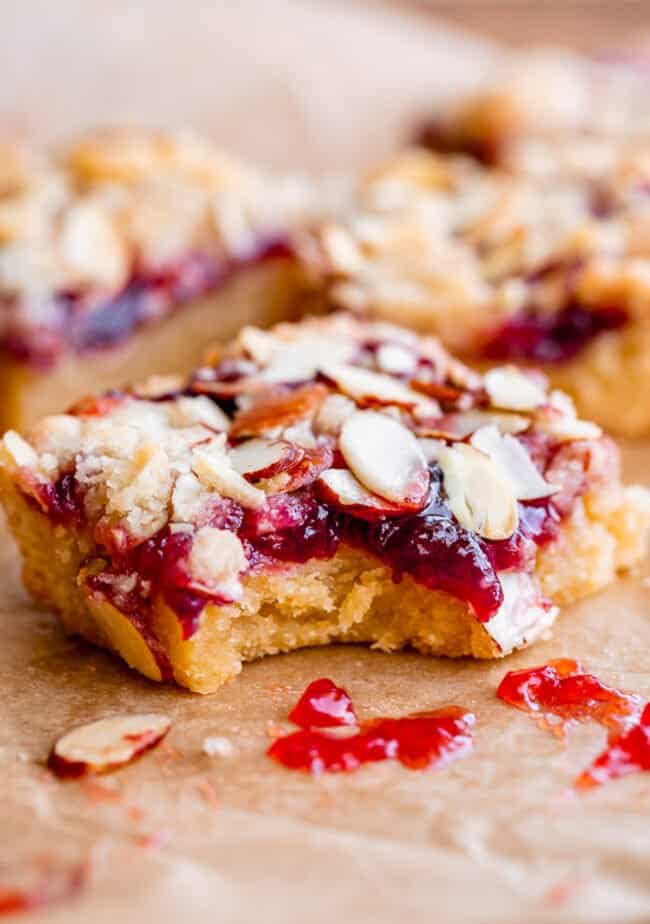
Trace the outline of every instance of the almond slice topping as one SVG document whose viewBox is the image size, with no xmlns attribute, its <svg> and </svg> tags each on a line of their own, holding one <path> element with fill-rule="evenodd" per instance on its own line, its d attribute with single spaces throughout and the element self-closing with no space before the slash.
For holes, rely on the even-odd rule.
<svg viewBox="0 0 650 924">
<path fill-rule="evenodd" d="M 10 430 L 5 433 L 1 443 L 2 453 L 12 467 L 22 467 L 38 469 L 38 455 L 31 445 L 24 440 L 15 430 Z"/>
<path fill-rule="evenodd" d="M 221 494 L 234 500 L 246 507 L 256 509 L 262 506 L 266 500 L 264 492 L 253 486 L 234 469 L 225 450 L 226 436 L 223 434 L 192 450 L 192 467 L 194 472 L 206 487 L 217 490 Z"/>
<path fill-rule="evenodd" d="M 591 440 L 600 438 L 602 434 L 601 427 L 591 422 L 581 420 L 574 416 L 569 415 L 554 407 L 548 406 L 539 410 L 535 416 L 535 427 L 560 442 L 570 442 L 576 440 Z"/>
<path fill-rule="evenodd" d="M 53 772 L 62 777 L 76 777 L 88 774 L 106 772 L 124 765 L 159 743 L 171 728 L 171 720 L 165 716 L 152 714 L 134 714 L 117 716 L 103 719 L 81 726 L 64 735 L 56 742 L 49 758 L 48 765 Z"/>
<path fill-rule="evenodd" d="M 404 514 L 404 508 L 399 505 L 393 504 L 368 491 L 347 469 L 329 469 L 322 473 L 316 482 L 316 486 L 324 500 L 331 504 L 368 521 L 372 521 L 387 516 Z"/>
<path fill-rule="evenodd" d="M 330 380 L 334 382 L 340 391 L 361 404 L 387 406 L 394 405 L 409 410 L 416 410 L 432 414 L 440 413 L 437 402 L 425 398 L 401 382 L 387 375 L 348 365 L 327 364 L 321 367 L 321 372 Z"/>
<path fill-rule="evenodd" d="M 491 458 L 501 468 L 511 482 L 517 500 L 532 500 L 547 497 L 555 493 L 556 489 L 545 480 L 536 467 L 522 444 L 511 435 L 502 435 L 493 424 L 477 430 L 471 438 L 471 445 Z"/>
<path fill-rule="evenodd" d="M 520 411 L 532 411 L 546 403 L 547 397 L 544 388 L 530 377 L 512 365 L 490 369 L 484 376 L 484 384 L 492 405 L 505 410 Z"/>
<path fill-rule="evenodd" d="M 518 516 L 517 501 L 509 481 L 501 469 L 485 454 L 466 444 L 460 443 L 452 447 L 447 447 L 440 452 L 438 460 L 443 473 L 444 486 L 448 495 L 450 508 L 461 525 L 487 539 L 508 539 L 518 527 Z"/>
<path fill-rule="evenodd" d="M 304 451 L 299 447 L 284 440 L 271 440 L 263 438 L 253 438 L 237 446 L 230 451 L 229 458 L 236 471 L 250 481 L 256 481 L 263 478 L 268 478 L 297 466 L 304 455 Z"/>
<path fill-rule="evenodd" d="M 326 386 L 321 383 L 310 383 L 292 391 L 264 397 L 256 401 L 248 408 L 237 415 L 230 430 L 230 436 L 234 439 L 244 436 L 258 436 L 271 432 L 278 428 L 285 428 L 313 414 L 328 394 Z"/>
<path fill-rule="evenodd" d="M 414 434 L 400 423 L 382 413 L 374 411 L 357 411 L 344 421 L 339 442 L 340 449 L 347 464 L 353 473 L 366 488 L 386 499 L 410 509 L 417 509 L 425 502 L 429 485 L 429 473 L 422 451 Z"/>
</svg>

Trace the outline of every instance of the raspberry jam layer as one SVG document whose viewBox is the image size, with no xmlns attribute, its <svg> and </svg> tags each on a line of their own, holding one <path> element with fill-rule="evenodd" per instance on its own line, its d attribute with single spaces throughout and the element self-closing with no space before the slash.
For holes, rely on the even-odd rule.
<svg viewBox="0 0 650 924">
<path fill-rule="evenodd" d="M 259 242 L 254 250 L 239 258 L 215 258 L 210 255 L 197 253 L 156 270 L 135 270 L 131 278 L 121 291 L 107 298 L 101 298 L 82 290 L 57 293 L 52 300 L 52 326 L 28 326 L 10 330 L 0 342 L 0 347 L 13 359 L 43 370 L 51 368 L 63 352 L 70 351 L 79 353 L 112 347 L 126 340 L 139 328 L 169 314 L 175 309 L 226 284 L 241 268 L 280 258 L 291 258 L 293 251 L 286 237 L 277 236 Z"/>
<path fill-rule="evenodd" d="M 432 464 L 429 502 L 419 513 L 367 521 L 335 509 L 320 498 L 312 485 L 285 495 L 274 495 L 260 511 L 245 510 L 235 502 L 220 499 L 206 512 L 202 524 L 236 532 L 243 543 L 251 571 L 332 558 L 342 544 L 368 552 L 391 569 L 395 582 L 407 575 L 430 590 L 446 592 L 468 604 L 480 622 L 490 621 L 503 602 L 503 591 L 497 572 L 505 570 L 532 571 L 536 548 L 555 538 L 561 517 L 551 499 L 521 504 L 519 526 L 511 538 L 501 541 L 484 540 L 461 526 L 452 515 L 444 494 L 440 469 Z M 161 597 L 178 616 L 186 640 L 198 630 L 203 609 L 209 603 L 221 604 L 233 602 L 194 584 L 188 565 L 192 542 L 192 533 L 171 531 L 167 526 L 152 538 L 134 547 L 112 534 L 95 536 L 110 556 L 111 566 L 87 580 L 91 591 L 101 594 L 125 615 L 147 622 L 152 601 Z M 65 475 L 55 486 L 45 485 L 45 494 L 37 501 L 57 521 L 79 522 L 81 500 Z"/>
<path fill-rule="evenodd" d="M 340 738 L 332 732 L 314 730 L 314 726 L 327 727 L 341 727 L 341 709 L 335 709 L 328 723 L 327 712 L 318 707 L 314 712 L 313 701 L 319 702 L 323 693 L 329 694 L 327 700 L 330 704 L 334 695 L 336 703 L 345 703 L 346 715 L 355 715 L 351 700 L 346 691 L 326 679 L 313 681 L 289 715 L 289 719 L 302 726 L 300 730 L 275 740 L 268 750 L 269 757 L 288 768 L 316 774 L 324 772 L 353 772 L 365 764 L 393 759 L 411 769 L 422 769 L 434 766 L 442 766 L 470 753 L 472 748 L 472 730 L 475 720 L 474 714 L 455 706 L 448 706 L 438 710 L 415 714 L 400 718 L 378 718 L 360 724 L 357 731 Z"/>
<path fill-rule="evenodd" d="M 486 358 L 498 360 L 528 360 L 547 363 L 559 363 L 573 359 L 583 351 L 596 337 L 605 332 L 619 329 L 627 323 L 627 315 L 623 310 L 616 308 L 590 310 L 572 303 L 558 313 L 545 315 L 535 312 L 527 312 L 508 321 L 491 339 L 483 351 Z"/>
<path fill-rule="evenodd" d="M 568 725 L 579 722 L 595 721 L 608 728 L 619 730 L 640 714 L 641 702 L 638 696 L 622 692 L 605 684 L 597 676 L 585 672 L 581 663 L 571 659 L 558 659 L 540 667 L 510 672 L 502 679 L 496 694 L 505 702 L 536 717 L 542 727 L 552 731 L 562 737 Z"/>
</svg>

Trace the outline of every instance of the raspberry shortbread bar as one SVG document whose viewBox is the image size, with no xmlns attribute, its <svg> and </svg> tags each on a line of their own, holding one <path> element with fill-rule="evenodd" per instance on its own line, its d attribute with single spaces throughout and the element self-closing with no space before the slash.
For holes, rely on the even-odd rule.
<svg viewBox="0 0 650 924">
<path fill-rule="evenodd" d="M 115 130 L 84 137 L 54 157 L 13 146 L 0 149 L 0 430 L 21 425 L 66 406 L 91 387 L 106 388 L 156 372 L 191 370 L 212 338 L 232 338 L 243 323 L 271 324 L 288 317 L 298 284 L 296 261 L 291 261 L 291 231 L 316 210 L 316 185 L 305 178 L 270 175 L 241 163 L 193 136 Z"/>
<path fill-rule="evenodd" d="M 571 393 L 581 413 L 617 433 L 634 436 L 650 433 L 650 403 L 637 401 L 650 387 L 650 146 L 645 153 L 623 155 L 596 180 L 568 176 L 547 181 L 493 169 L 467 158 L 435 154 L 421 149 L 409 150 L 373 170 L 361 183 L 345 220 L 327 221 L 319 228 L 318 245 L 306 253 L 329 301 L 367 317 L 388 320 L 439 336 L 447 347 L 471 363 L 504 360 L 542 365 L 553 384 Z"/>
<path fill-rule="evenodd" d="M 489 164 L 540 177 L 563 175 L 596 177 L 627 149 L 650 141 L 650 110 L 648 102 L 647 48 L 644 56 L 631 49 L 599 60 L 579 57 L 567 50 L 541 47 L 508 56 L 488 81 L 469 95 L 452 102 L 434 116 L 422 122 L 416 133 L 417 142 L 438 151 L 465 153 Z"/>
<path fill-rule="evenodd" d="M 512 367 L 495 367 L 482 377 L 450 357 L 437 341 L 388 325 L 338 315 L 262 331 L 246 327 L 232 346 L 219 351 L 180 386 L 154 379 L 139 388 L 85 400 L 66 414 L 46 418 L 24 439 L 11 430 L 1 443 L 1 495 L 23 555 L 25 584 L 35 597 L 59 611 L 66 629 L 118 652 L 128 664 L 155 680 L 172 680 L 195 691 L 210 692 L 236 675 L 244 661 L 304 646 L 340 641 L 365 642 L 388 652 L 408 645 L 429 654 L 494 658 L 534 641 L 552 625 L 559 607 L 605 586 L 644 554 L 649 513 L 645 490 L 620 484 L 617 449 L 594 424 L 578 420 L 568 399 Z"/>
</svg>

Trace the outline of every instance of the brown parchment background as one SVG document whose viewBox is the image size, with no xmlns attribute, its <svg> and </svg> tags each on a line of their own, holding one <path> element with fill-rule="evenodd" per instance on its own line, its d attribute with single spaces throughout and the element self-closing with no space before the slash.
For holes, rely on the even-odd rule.
<svg viewBox="0 0 650 924">
<path fill-rule="evenodd" d="M 568 784 L 605 743 L 600 728 L 575 729 L 565 750 L 524 716 L 499 703 L 493 693 L 505 670 L 560 656 L 577 656 L 605 679 L 650 697 L 650 592 L 639 573 L 563 615 L 550 640 L 506 661 L 489 664 L 440 661 L 409 654 L 388 656 L 353 647 L 306 651 L 255 663 L 224 691 L 206 698 L 148 683 L 107 654 L 63 637 L 53 617 L 26 602 L 11 541 L 0 533 L 0 884 L 17 884 L 35 875 L 37 860 L 63 867 L 87 861 L 90 879 L 76 901 L 32 914 L 32 919 L 71 924 L 204 922 L 286 924 L 444 922 L 481 924 L 650 921 L 650 777 L 640 775 L 578 798 L 565 795 Z M 366 11 L 358 4 L 264 0 L 156 2 L 19 0 L 1 3 L 0 124 L 54 139 L 93 122 L 130 119 L 163 124 L 191 123 L 215 133 L 235 149 L 280 164 L 346 167 L 383 153 L 422 102 L 476 80 L 496 52 L 487 44 L 433 25 L 426 19 Z M 400 714 L 452 701 L 476 710 L 475 754 L 443 771 L 412 773 L 388 762 L 346 777 L 309 778 L 279 769 L 264 756 L 269 721 L 279 724 L 308 681 L 323 674 L 348 687 L 362 716 Z M 124 710 L 166 711 L 175 721 L 165 745 L 94 787 L 52 780 L 42 766 L 53 738 L 77 723 Z M 638 445 L 625 451 L 626 475 L 650 482 L 650 450 Z M 205 735 L 229 736 L 237 750 L 231 759 L 211 760 L 200 752 Z"/>
</svg>

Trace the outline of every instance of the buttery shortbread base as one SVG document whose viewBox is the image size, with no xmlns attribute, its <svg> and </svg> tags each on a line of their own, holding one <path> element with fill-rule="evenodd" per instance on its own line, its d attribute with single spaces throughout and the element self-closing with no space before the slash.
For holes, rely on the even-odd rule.
<svg viewBox="0 0 650 924">
<path fill-rule="evenodd" d="M 184 374 L 199 365 L 209 343 L 233 339 L 243 325 L 252 324 L 264 327 L 295 318 L 299 292 L 302 286 L 299 272 L 290 260 L 274 260 L 259 266 L 241 269 L 232 280 L 216 291 L 183 306 L 164 320 L 144 327 L 121 344 L 82 354 L 70 354 L 62 357 L 54 369 L 43 372 L 35 371 L 25 364 L 0 357 L 0 432 L 10 428 L 23 430 L 44 416 L 65 409 L 90 391 L 95 393 L 124 386 L 155 374 Z"/>
<path fill-rule="evenodd" d="M 331 560 L 318 560 L 244 578 L 244 597 L 239 604 L 206 607 L 198 633 L 183 642 L 177 616 L 163 604 L 156 607 L 152 628 L 169 660 L 176 682 L 196 692 L 209 693 L 236 676 L 245 662 L 270 654 L 335 642 L 368 643 L 387 652 L 410 646 L 426 654 L 491 658 L 505 654 L 462 602 L 442 592 L 429 591 L 408 577 L 396 584 L 387 568 L 367 555 L 344 547 Z M 93 553 L 93 543 L 84 535 L 54 524 L 20 493 L 6 475 L 1 475 L 0 493 L 24 559 L 23 579 L 31 595 L 58 611 L 66 631 L 119 653 L 130 666 L 154 680 L 162 680 L 160 668 L 134 626 L 110 604 L 91 600 L 84 591 L 82 563 Z M 543 594 L 566 605 L 609 584 L 618 570 L 632 566 L 643 555 L 648 521 L 647 503 L 642 492 L 615 484 L 578 502 L 570 518 L 563 524 L 558 540 L 540 550 L 535 573 Z M 533 627 L 517 645 L 529 643 L 552 622 L 553 613 L 549 620 Z"/>
</svg>

